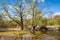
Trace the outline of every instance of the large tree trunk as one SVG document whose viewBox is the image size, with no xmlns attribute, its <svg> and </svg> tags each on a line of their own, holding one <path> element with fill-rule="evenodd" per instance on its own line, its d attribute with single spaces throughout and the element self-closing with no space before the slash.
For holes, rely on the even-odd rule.
<svg viewBox="0 0 60 40">
<path fill-rule="evenodd" d="M 23 23 L 23 16 L 22 5 L 22 0 L 21 1 L 20 8 L 20 12 L 21 24 L 21 30 L 25 29 L 24 28 Z"/>
<path fill-rule="evenodd" d="M 21 19 L 21 29 L 22 31 L 24 26 L 23 25 L 23 18 L 22 13 L 20 13 Z"/>
</svg>

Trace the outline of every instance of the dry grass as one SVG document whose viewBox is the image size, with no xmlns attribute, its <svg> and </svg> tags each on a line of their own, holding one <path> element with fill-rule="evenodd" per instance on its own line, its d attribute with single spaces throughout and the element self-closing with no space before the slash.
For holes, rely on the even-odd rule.
<svg viewBox="0 0 60 40">
<path fill-rule="evenodd" d="M 30 32 L 22 30 L 18 31 L 12 31 L 4 32 L 0 32 L 0 35 L 26 35 L 24 34 L 31 35 L 34 39 L 37 38 L 41 38 L 45 36 L 49 36 L 57 38 L 59 40 L 60 40 L 60 36 L 54 35 L 56 34 L 49 33 L 43 34 L 40 32 L 36 32 L 35 34 L 31 34 Z"/>
</svg>

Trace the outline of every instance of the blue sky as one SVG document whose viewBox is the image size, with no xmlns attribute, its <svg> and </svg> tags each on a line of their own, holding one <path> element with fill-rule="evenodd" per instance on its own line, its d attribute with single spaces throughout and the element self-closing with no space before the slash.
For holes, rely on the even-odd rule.
<svg viewBox="0 0 60 40">
<path fill-rule="evenodd" d="M 60 0 L 47 0 L 49 1 L 45 0 L 45 3 L 48 3 L 48 7 L 54 12 L 57 13 L 55 12 L 60 12 Z"/>
<path fill-rule="evenodd" d="M 39 9 L 43 8 L 41 7 L 47 5 L 45 9 L 43 10 L 47 10 L 49 7 L 49 10 L 53 11 L 56 15 L 56 13 L 60 14 L 60 0 L 41 0 L 41 2 L 37 4 L 37 8 Z M 17 5 L 15 1 L 16 0 L 0 0 L 0 10 L 3 11 L 1 10 L 2 2 L 7 2 L 5 3 L 10 4 L 12 1 L 14 5 Z M 27 0 L 26 1 L 27 3 Z"/>
</svg>

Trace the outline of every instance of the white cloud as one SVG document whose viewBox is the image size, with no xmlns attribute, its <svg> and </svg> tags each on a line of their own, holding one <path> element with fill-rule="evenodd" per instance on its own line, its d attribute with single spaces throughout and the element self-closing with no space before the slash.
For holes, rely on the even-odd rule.
<svg viewBox="0 0 60 40">
<path fill-rule="evenodd" d="M 17 9 L 19 8 L 11 5 L 8 5 L 8 7 L 12 9 L 17 8 Z"/>
<path fill-rule="evenodd" d="M 57 15 L 60 16 L 60 12 L 58 12 L 54 14 L 53 14 L 52 18 L 53 17 Z"/>
<path fill-rule="evenodd" d="M 60 12 L 58 12 L 53 15 L 53 16 L 58 15 L 60 15 Z"/>
<path fill-rule="evenodd" d="M 37 3 L 44 2 L 44 0 L 33 0 L 33 2 L 37 2 L 35 1 L 39 2 Z"/>
<path fill-rule="evenodd" d="M 46 1 L 44 0 L 38 0 L 38 3 Z"/>
<path fill-rule="evenodd" d="M 46 0 L 41 0 L 43 2 Z"/>
<path fill-rule="evenodd" d="M 28 15 L 27 18 L 28 19 L 32 18 L 32 16 L 30 15 Z"/>
</svg>

